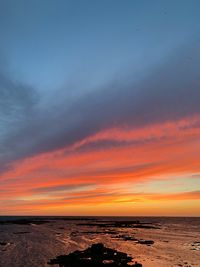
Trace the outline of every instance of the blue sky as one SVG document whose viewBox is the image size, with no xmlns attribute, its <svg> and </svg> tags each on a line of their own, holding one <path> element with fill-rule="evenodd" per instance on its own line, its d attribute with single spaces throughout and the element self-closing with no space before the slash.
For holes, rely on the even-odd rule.
<svg viewBox="0 0 200 267">
<path fill-rule="evenodd" d="M 189 42 L 200 31 L 199 16 L 200 1 L 78 1 L 44 1 L 1 1 L 1 17 L 0 21 L 1 39 L 0 51 L 3 56 L 3 60 L 7 63 L 9 71 L 18 79 L 20 79 L 42 91 L 57 90 L 67 84 L 78 88 L 82 91 L 100 86 L 125 73 L 133 75 L 145 75 L 144 69 L 148 70 L 172 51 L 183 44 Z"/>
</svg>

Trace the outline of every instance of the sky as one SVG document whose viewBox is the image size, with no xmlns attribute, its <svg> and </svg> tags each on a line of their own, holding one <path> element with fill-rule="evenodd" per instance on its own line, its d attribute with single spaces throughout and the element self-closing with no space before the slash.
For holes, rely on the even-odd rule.
<svg viewBox="0 0 200 267">
<path fill-rule="evenodd" d="M 115 0 L 105 1 L 87 0 L 83 1 L 23 0 L 0 0 L 0 32 L 1 36 L 0 51 L 0 215 L 71 215 L 142 216 L 200 216 L 200 81 L 199 77 L 200 61 L 200 1 L 127 0 L 123 1 Z"/>
</svg>

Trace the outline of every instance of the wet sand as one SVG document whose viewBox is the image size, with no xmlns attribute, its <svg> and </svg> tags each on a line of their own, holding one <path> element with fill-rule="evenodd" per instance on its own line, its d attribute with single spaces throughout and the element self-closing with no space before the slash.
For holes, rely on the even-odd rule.
<svg viewBox="0 0 200 267">
<path fill-rule="evenodd" d="M 200 267 L 200 231 L 199 227 L 200 219 L 184 218 L 139 218 L 139 221 L 144 223 L 127 224 L 117 223 L 118 221 L 122 221 L 122 218 L 93 218 L 91 221 L 82 219 L 76 220 L 66 219 L 62 221 L 62 218 L 43 220 L 43 223 L 31 221 L 18 224 L 12 222 L 8 223 L 0 223 L 0 267 L 46 267 L 49 260 L 63 254 L 67 254 L 76 250 L 84 250 L 95 243 L 102 243 L 107 247 L 122 252 L 126 253 L 132 257 L 134 261 L 141 263 L 143 267 L 167 267 L 171 266 L 196 267 Z M 128 220 L 132 221 L 136 219 L 130 218 Z"/>
</svg>

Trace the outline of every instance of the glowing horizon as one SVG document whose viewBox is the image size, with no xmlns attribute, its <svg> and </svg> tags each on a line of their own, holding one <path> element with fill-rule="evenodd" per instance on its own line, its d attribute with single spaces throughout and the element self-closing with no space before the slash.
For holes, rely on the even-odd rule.
<svg viewBox="0 0 200 267">
<path fill-rule="evenodd" d="M 115 129 L 97 134 L 70 147 L 32 157 L 28 159 L 20 160 L 13 164 L 11 170 L 5 171 L 1 177 L 1 181 L 4 185 L 4 192 L 1 192 L 0 201 L 5 204 L 1 207 L 1 214 L 40 214 L 81 215 L 85 214 L 92 215 L 148 215 L 198 215 L 198 203 L 200 196 L 200 192 L 197 190 L 199 179 L 196 175 L 200 170 L 198 154 L 200 147 L 198 141 L 200 129 L 196 128 L 196 123 L 200 122 L 200 117 L 195 119 L 176 121 L 175 123 L 169 122 L 163 125 L 156 125 L 132 131 L 131 129 Z M 93 144 L 103 140 L 129 141 L 128 143 L 118 147 L 109 146 L 93 148 Z M 86 144 L 93 149 L 83 148 Z M 152 205 L 154 210 L 148 211 Z M 185 207 L 190 210 L 185 212 Z"/>
</svg>

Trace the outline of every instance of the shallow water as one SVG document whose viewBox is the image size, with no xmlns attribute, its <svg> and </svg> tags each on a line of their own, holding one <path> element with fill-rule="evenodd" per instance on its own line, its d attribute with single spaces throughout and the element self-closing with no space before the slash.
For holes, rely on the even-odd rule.
<svg viewBox="0 0 200 267">
<path fill-rule="evenodd" d="M 200 218 L 186 218 L 152 217 L 93 217 L 91 221 L 86 217 L 82 218 L 78 218 L 67 217 L 63 218 L 57 217 L 36 217 L 40 220 L 47 220 L 50 222 L 38 225 L 33 223 L 29 225 L 25 224 L 20 225 L 14 224 L 0 224 L 0 243 L 4 244 L 0 246 L 0 267 L 40 267 L 51 266 L 47 264 L 50 259 L 62 254 L 67 254 L 77 249 L 81 250 L 85 249 L 93 243 L 102 242 L 108 247 L 116 249 L 125 252 L 134 257 L 134 259 L 143 264 L 143 267 L 156 267 L 183 266 L 200 267 L 200 230 Z M 105 221 L 125 221 L 129 221 L 138 220 L 147 224 L 151 223 L 158 228 L 154 229 L 116 227 L 106 227 L 92 226 L 88 224 L 102 223 Z M 154 244 L 149 246 L 144 244 L 140 244 L 130 240 L 126 241 L 115 237 L 119 235 L 124 235 L 133 237 L 140 240 L 153 240 Z M 20 219 L 18 217 L 0 217 L 0 221 Z M 35 217 L 27 217 L 30 219 L 35 219 Z M 79 225 L 84 222 L 87 225 Z M 114 231 L 118 232 L 115 234 L 111 233 Z"/>
</svg>

